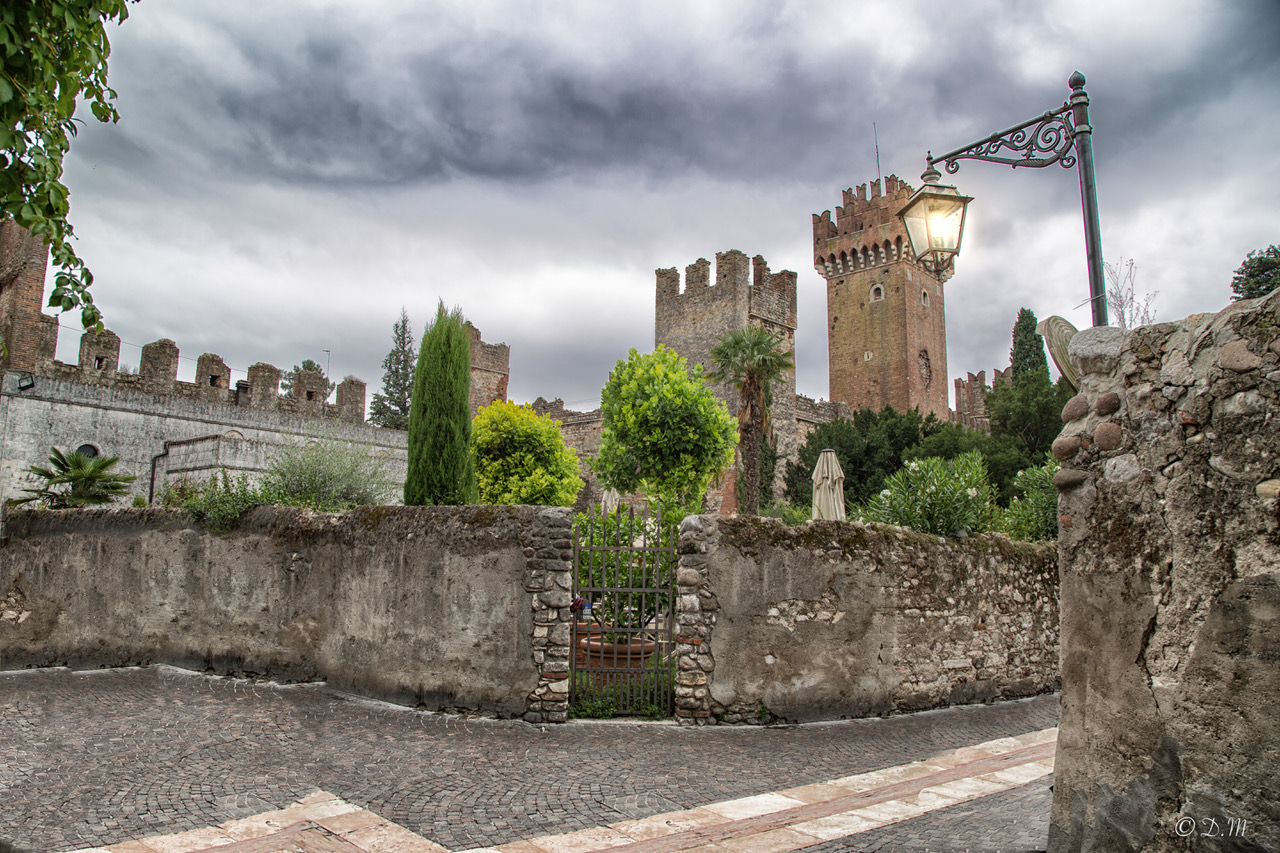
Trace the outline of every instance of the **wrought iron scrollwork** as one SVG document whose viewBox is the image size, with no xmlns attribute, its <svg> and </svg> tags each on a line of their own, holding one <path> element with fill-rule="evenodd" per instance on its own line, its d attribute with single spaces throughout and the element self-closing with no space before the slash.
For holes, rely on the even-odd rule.
<svg viewBox="0 0 1280 853">
<path fill-rule="evenodd" d="M 1068 104 L 968 146 L 928 160 L 930 167 L 937 163 L 942 163 L 947 173 L 954 174 L 959 170 L 959 160 L 968 159 L 1005 164 L 1014 167 L 1043 167 L 1058 163 L 1064 168 L 1073 168 L 1078 161 L 1072 151 L 1077 131 L 1072 122 L 1072 109 Z"/>
</svg>

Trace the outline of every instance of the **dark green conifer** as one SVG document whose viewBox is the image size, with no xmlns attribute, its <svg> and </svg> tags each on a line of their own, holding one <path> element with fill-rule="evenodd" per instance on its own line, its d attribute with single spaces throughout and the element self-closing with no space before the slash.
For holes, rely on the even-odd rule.
<svg viewBox="0 0 1280 853">
<path fill-rule="evenodd" d="M 470 335 L 459 307 L 447 312 L 441 300 L 434 323 L 423 333 L 414 378 L 414 387 L 409 418 L 408 465 L 404 497 L 405 505 L 464 505 L 476 501 L 476 477 L 471 453 L 470 370 Z"/>
</svg>

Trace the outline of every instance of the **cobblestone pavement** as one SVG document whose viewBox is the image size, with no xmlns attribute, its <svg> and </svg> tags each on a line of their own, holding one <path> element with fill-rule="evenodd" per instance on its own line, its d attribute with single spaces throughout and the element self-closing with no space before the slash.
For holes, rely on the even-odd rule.
<svg viewBox="0 0 1280 853">
<path fill-rule="evenodd" d="M 508 843 L 795 787 L 914 761 L 949 749 L 1053 727 L 1059 717 L 1057 696 L 880 719 L 777 728 L 686 728 L 624 722 L 535 727 L 521 722 L 427 714 L 346 696 L 321 686 L 282 687 L 157 668 L 79 673 L 45 670 L 0 675 L 0 840 L 29 851 L 61 851 L 204 827 L 286 806 L 321 789 L 454 850 Z M 1033 783 L 809 850 L 1036 850 L 1044 847 L 1048 814 L 1046 784 Z"/>
</svg>

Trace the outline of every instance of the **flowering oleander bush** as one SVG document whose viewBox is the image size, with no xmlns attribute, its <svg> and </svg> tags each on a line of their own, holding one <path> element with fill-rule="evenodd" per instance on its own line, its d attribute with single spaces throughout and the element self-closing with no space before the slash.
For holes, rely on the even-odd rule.
<svg viewBox="0 0 1280 853">
<path fill-rule="evenodd" d="M 949 536 L 958 536 L 990 530 L 998 517 L 993 490 L 988 481 L 985 463 L 979 452 L 971 451 L 948 461 L 935 457 L 912 460 L 885 481 L 885 489 L 869 500 L 860 513 L 865 520 L 908 527 L 921 532 Z"/>
<path fill-rule="evenodd" d="M 1001 528 L 1014 539 L 1031 541 L 1054 540 L 1058 534 L 1058 516 L 1057 491 L 1052 479 L 1061 466 L 1051 454 L 1046 454 L 1045 464 L 1019 471 L 1013 482 L 1014 489 L 1022 495 L 1015 496 L 1003 514 Z"/>
</svg>

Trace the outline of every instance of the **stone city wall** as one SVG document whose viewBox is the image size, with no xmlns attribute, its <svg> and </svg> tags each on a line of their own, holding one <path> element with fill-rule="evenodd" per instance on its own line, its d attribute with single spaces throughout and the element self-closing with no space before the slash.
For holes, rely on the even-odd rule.
<svg viewBox="0 0 1280 853">
<path fill-rule="evenodd" d="M 573 552 L 571 510 L 545 507 L 381 507 L 332 516 L 278 508 L 256 508 L 231 534 L 215 535 L 196 529 L 184 512 L 153 509 L 13 512 L 0 554 L 0 669 L 57 665 L 85 667 L 159 663 L 288 679 L 323 679 L 346 690 L 428 708 L 472 708 L 549 723 L 567 719 Z M 804 720 L 871 715 L 1039 693 L 1056 686 L 1056 607 L 1052 549 L 989 536 L 947 542 L 891 528 L 821 522 L 790 529 L 769 521 L 696 516 L 683 523 L 677 602 L 677 716 L 684 725 L 744 721 L 766 706 L 769 718 Z"/>
<path fill-rule="evenodd" d="M 1062 592 L 1062 706 L 1049 845 L 1050 851 L 1280 850 L 1280 729 L 1275 708 L 1280 707 L 1280 422 L 1280 291 L 1264 299 L 1235 303 L 1222 312 L 1128 331 L 1104 327 L 1081 331 L 1071 340 L 1069 355 L 1081 378 L 1081 392 L 1063 409 L 1065 428 L 1053 447 L 1063 466 L 1058 474 Z"/>
<path fill-rule="evenodd" d="M 894 527 L 840 522 L 813 522 L 791 529 L 771 519 L 703 517 L 687 518 L 681 526 L 679 584 L 683 660 L 677 690 L 679 714 L 692 720 L 733 722 L 761 716 L 798 721 L 868 716 L 958 704 L 1028 696 L 1053 690 L 1058 682 L 1057 558 L 1053 546 L 1018 543 L 994 534 L 960 540 L 924 535 Z"/>
<path fill-rule="evenodd" d="M 149 499 L 158 496 L 166 481 L 176 478 L 204 479 L 224 467 L 236 474 L 263 470 L 271 453 L 278 448 L 316 439 L 364 449 L 386 461 L 390 475 L 402 483 L 406 468 L 406 434 L 342 421 L 226 405 L 221 402 L 178 396 L 158 397 L 118 382 L 99 384 L 37 376 L 31 388 L 20 387 L 20 375 L 9 372 L 0 385 L 0 501 L 22 496 L 22 489 L 36 487 L 40 481 L 28 471 L 32 464 L 46 465 L 51 445 L 65 451 L 91 444 L 101 455 L 119 456 L 116 472 L 136 476 L 131 492 Z"/>
<path fill-rule="evenodd" d="M 25 511 L 11 514 L 0 567 L 0 669 L 57 665 L 88 667 L 157 663 L 292 679 L 322 679 L 339 688 L 402 703 L 437 708 L 480 708 L 508 715 L 524 714 L 535 701 L 539 720 L 565 719 L 567 679 L 569 520 L 567 510 L 532 507 L 366 507 L 341 515 L 314 515 L 292 509 L 258 508 L 234 532 L 218 536 L 191 527 L 185 512 L 164 510 Z M 563 622 L 563 654 L 546 649 L 554 625 Z"/>
</svg>

